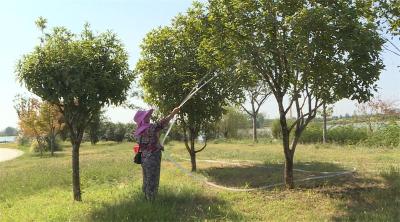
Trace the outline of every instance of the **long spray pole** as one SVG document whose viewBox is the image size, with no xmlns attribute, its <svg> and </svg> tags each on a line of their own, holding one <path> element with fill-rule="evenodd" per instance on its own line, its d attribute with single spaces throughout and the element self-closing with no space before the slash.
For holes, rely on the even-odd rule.
<svg viewBox="0 0 400 222">
<path fill-rule="evenodd" d="M 202 78 L 190 92 L 181 103 L 178 107 L 179 108 L 180 108 L 189 100 L 202 88 L 206 85 L 218 75 L 214 74 L 212 77 L 205 82 L 203 84 L 199 85 L 205 78 L 206 76 Z M 176 121 L 176 117 L 174 117 L 161 143 L 161 145 L 164 145 L 165 141 L 171 130 L 173 126 Z"/>
</svg>

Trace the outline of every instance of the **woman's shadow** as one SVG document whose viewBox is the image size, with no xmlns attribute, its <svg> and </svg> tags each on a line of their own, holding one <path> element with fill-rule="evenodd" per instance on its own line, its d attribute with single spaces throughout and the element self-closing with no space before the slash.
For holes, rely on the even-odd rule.
<svg viewBox="0 0 400 222">
<path fill-rule="evenodd" d="M 243 217 L 232 209 L 227 202 L 214 196 L 200 194 L 189 190 L 177 192 L 166 189 L 161 189 L 155 201 L 153 202 L 146 201 L 141 193 L 136 193 L 114 204 L 105 204 L 98 210 L 93 212 L 90 216 L 92 221 L 183 221 L 226 220 L 243 220 Z"/>
</svg>

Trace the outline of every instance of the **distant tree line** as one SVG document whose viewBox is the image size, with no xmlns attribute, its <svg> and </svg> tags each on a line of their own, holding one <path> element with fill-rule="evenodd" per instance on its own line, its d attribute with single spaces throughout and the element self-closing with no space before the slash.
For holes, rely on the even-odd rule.
<svg viewBox="0 0 400 222">
<path fill-rule="evenodd" d="M 202 131 L 198 134 L 205 139 L 209 140 L 216 139 L 233 139 L 252 138 L 254 135 L 252 130 L 254 121 L 253 122 L 253 117 L 249 115 L 244 111 L 238 107 L 225 107 L 225 111 L 220 120 L 217 121 L 209 125 L 207 131 Z M 256 118 L 255 125 L 255 129 L 260 129 L 269 125 L 272 120 L 266 119 L 263 113 L 258 113 Z M 172 129 L 167 140 L 177 140 L 184 141 L 184 136 L 181 130 L 177 127 Z M 245 133 L 241 133 L 241 131 L 245 131 Z"/>
<path fill-rule="evenodd" d="M 112 122 L 103 115 L 101 114 L 90 122 L 83 135 L 82 142 L 91 142 L 92 146 L 96 144 L 100 141 L 108 141 L 121 142 L 125 141 L 129 142 L 133 142 L 134 138 L 132 134 L 136 127 L 135 123 L 116 123 Z M 67 130 L 63 130 L 60 136 L 63 141 L 67 141 L 69 137 L 69 133 Z"/>
<path fill-rule="evenodd" d="M 130 142 L 134 141 L 132 134 L 136 127 L 135 123 L 114 123 L 108 120 L 101 120 L 97 123 L 92 123 L 88 126 L 94 125 L 99 127 L 91 127 L 87 128 L 84 134 L 83 141 L 90 141 L 93 145 L 100 141 L 110 141 L 121 142 L 126 141 Z"/>
<path fill-rule="evenodd" d="M 6 127 L 4 130 L 0 131 L 0 136 L 16 136 L 18 134 L 18 130 L 16 128 L 10 127 Z"/>
<path fill-rule="evenodd" d="M 65 141 L 70 139 L 70 130 L 65 126 L 63 114 L 59 112 L 58 108 L 48 103 L 35 98 L 28 98 L 18 95 L 14 101 L 15 105 L 14 106 L 18 115 L 19 121 L 18 120 L 19 132 L 17 142 L 22 145 L 30 145 L 32 152 L 39 152 L 42 156 L 43 152 L 50 151 L 53 156 L 55 151 L 62 149 L 59 143 L 60 140 Z M 103 113 L 99 112 L 89 123 L 83 134 L 83 142 L 91 142 L 94 146 L 99 140 L 119 142 L 126 141 L 133 141 L 132 132 L 136 126 L 132 123 L 122 124 L 124 123 L 114 123 L 104 117 Z M 4 135 L 17 135 L 17 130 L 11 127 L 7 127 L 2 133 Z"/>
</svg>

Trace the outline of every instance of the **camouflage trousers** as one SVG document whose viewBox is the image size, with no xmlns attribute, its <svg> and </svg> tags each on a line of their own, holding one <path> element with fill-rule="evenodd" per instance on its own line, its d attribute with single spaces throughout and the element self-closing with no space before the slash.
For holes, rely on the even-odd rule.
<svg viewBox="0 0 400 222">
<path fill-rule="evenodd" d="M 151 152 L 142 153 L 142 165 L 141 163 L 143 174 L 143 184 L 142 189 L 145 195 L 145 199 L 153 201 L 154 200 L 157 194 L 159 185 L 160 175 L 161 155 L 162 157 L 161 151 L 156 151 L 158 152 L 149 153 Z"/>
</svg>

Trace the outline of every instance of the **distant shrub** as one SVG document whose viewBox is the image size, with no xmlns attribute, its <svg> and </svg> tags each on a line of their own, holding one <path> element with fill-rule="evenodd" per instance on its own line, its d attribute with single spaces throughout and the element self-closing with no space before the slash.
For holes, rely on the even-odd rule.
<svg viewBox="0 0 400 222">
<path fill-rule="evenodd" d="M 281 127 L 279 119 L 277 119 L 273 121 L 271 125 L 271 133 L 273 137 L 273 138 L 278 139 L 282 137 L 281 131 Z"/>
<path fill-rule="evenodd" d="M 272 123 L 271 128 L 271 133 L 273 138 L 278 139 L 282 138 L 282 132 L 281 128 L 280 121 L 279 119 L 275 119 Z M 287 120 L 287 124 L 289 128 L 291 124 L 295 122 L 292 120 Z"/>
<path fill-rule="evenodd" d="M 299 140 L 300 143 L 314 143 L 321 142 L 322 140 L 322 125 L 319 123 L 311 122 L 306 128 L 302 133 L 302 134 Z M 271 131 L 272 137 L 276 139 L 280 139 L 282 138 L 282 134 L 281 127 L 279 119 L 277 119 L 272 122 Z M 292 120 L 288 120 L 287 123 L 288 123 L 288 127 L 289 127 L 295 122 Z M 294 130 L 292 130 L 291 135 L 292 136 L 294 132 Z"/>
<path fill-rule="evenodd" d="M 54 151 L 62 151 L 61 140 L 61 138 L 57 137 L 56 138 L 54 142 Z M 49 138 L 46 138 L 46 142 L 47 142 L 45 149 L 46 151 L 50 151 L 50 143 L 51 143 Z"/>
<path fill-rule="evenodd" d="M 25 136 L 21 134 L 19 134 L 16 139 L 17 144 L 20 146 L 28 146 L 30 144 L 31 140 L 30 138 Z"/>
<path fill-rule="evenodd" d="M 46 151 L 45 150 L 45 146 L 42 144 L 40 144 L 36 141 L 38 140 L 32 140 L 32 143 L 31 143 L 29 151 L 32 153 L 37 153 Z"/>
<path fill-rule="evenodd" d="M 49 138 L 42 138 L 41 141 L 42 141 L 40 144 L 36 141 L 38 140 L 32 140 L 29 151 L 32 153 L 36 153 L 50 151 L 50 142 Z M 55 142 L 54 140 L 54 151 L 61 151 L 62 149 L 60 142 L 61 142 L 59 138 L 56 138 Z"/>
<path fill-rule="evenodd" d="M 332 143 L 347 144 L 352 144 L 350 145 L 361 143 L 369 146 L 400 147 L 400 127 L 397 123 L 392 123 L 387 125 L 381 126 L 379 129 L 372 133 L 369 133 L 368 127 L 355 127 L 350 125 L 344 126 L 340 126 L 328 129 L 327 136 L 327 141 Z M 322 138 L 322 127 L 314 125 L 310 125 L 303 133 L 300 142 L 307 143 L 317 142 L 321 142 Z"/>
<path fill-rule="evenodd" d="M 368 137 L 368 129 L 364 127 L 356 127 L 352 126 L 348 125 L 350 126 L 340 126 L 329 129 L 327 133 L 327 141 L 342 144 L 356 144 L 361 142 L 367 139 Z"/>
<path fill-rule="evenodd" d="M 349 125 L 344 126 L 339 126 L 328 128 L 327 135 L 327 142 L 331 143 L 346 144 L 357 144 L 364 141 L 368 138 L 368 129 L 365 127 L 356 127 Z M 322 123 L 318 122 L 311 122 L 302 133 L 302 134 L 299 140 L 300 143 L 321 143 L 323 136 L 323 128 Z M 271 130 L 272 135 L 275 139 L 279 139 L 282 137 L 281 128 L 279 120 L 273 120 Z M 293 120 L 288 120 L 288 127 L 293 123 Z M 291 134 L 291 136 L 294 132 L 294 129 Z"/>
<path fill-rule="evenodd" d="M 321 123 L 316 123 L 312 122 L 314 123 L 310 123 L 303 132 L 299 140 L 300 143 L 318 143 L 322 142 L 323 132 Z"/>
<path fill-rule="evenodd" d="M 245 129 L 249 128 L 249 124 L 247 115 L 240 110 L 234 107 L 227 107 L 226 109 L 226 113 L 225 113 L 217 124 L 218 125 L 218 129 L 220 133 L 224 138 L 229 139 L 236 139 L 241 137 L 238 134 L 239 129 Z"/>
<path fill-rule="evenodd" d="M 368 145 L 373 146 L 394 147 L 399 147 L 400 145 L 400 125 L 394 122 L 390 123 L 390 124 L 383 126 L 379 128 L 374 132 L 372 134 L 369 138 L 366 139 L 365 144 Z"/>
</svg>

